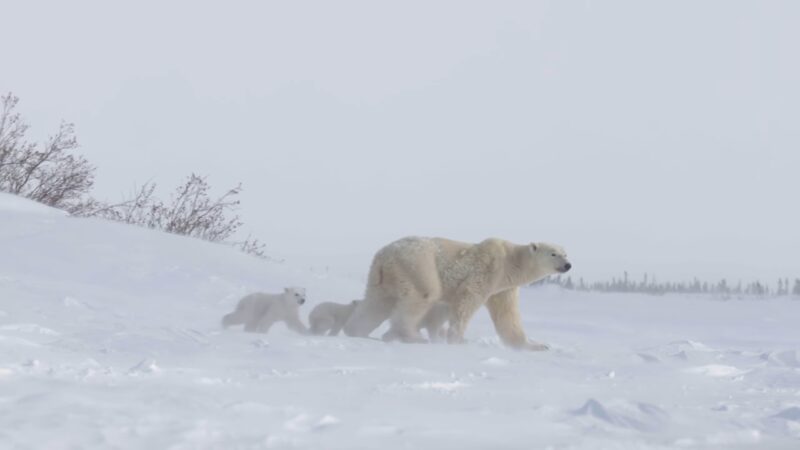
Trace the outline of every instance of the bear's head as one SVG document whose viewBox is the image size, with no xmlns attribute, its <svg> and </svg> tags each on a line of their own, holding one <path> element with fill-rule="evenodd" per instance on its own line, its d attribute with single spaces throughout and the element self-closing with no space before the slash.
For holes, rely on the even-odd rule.
<svg viewBox="0 0 800 450">
<path fill-rule="evenodd" d="M 298 287 L 288 287 L 284 289 L 284 298 L 299 305 L 305 304 L 306 299 L 306 293 L 304 288 Z"/>
<path fill-rule="evenodd" d="M 545 243 L 530 243 L 529 250 L 533 257 L 531 262 L 548 274 L 557 273 L 564 273 L 570 270 L 572 266 L 568 259 L 564 249 L 556 245 Z"/>
</svg>

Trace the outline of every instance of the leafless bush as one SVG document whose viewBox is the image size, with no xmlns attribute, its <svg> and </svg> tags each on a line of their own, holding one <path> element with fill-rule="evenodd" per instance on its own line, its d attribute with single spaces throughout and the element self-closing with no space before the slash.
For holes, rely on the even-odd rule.
<svg viewBox="0 0 800 450">
<path fill-rule="evenodd" d="M 15 110 L 19 99 L 10 93 L 0 98 L 0 190 L 29 198 L 42 203 L 74 213 L 84 208 L 87 201 L 86 196 L 93 184 L 95 169 L 84 157 L 68 153 L 78 147 L 73 124 L 62 122 L 57 132 L 48 139 L 42 146 L 28 141 L 25 136 L 29 127 Z"/>
<path fill-rule="evenodd" d="M 212 199 L 209 195 L 210 187 L 206 178 L 191 174 L 183 185 L 179 186 L 168 204 L 157 201 L 152 202 L 147 217 L 149 226 L 165 230 L 172 233 L 195 237 L 214 242 L 220 242 L 231 236 L 242 224 L 237 215 L 226 219 L 226 213 L 233 211 L 239 205 L 240 201 L 232 199 L 242 190 L 240 185 L 228 191 L 217 199 Z"/>
<path fill-rule="evenodd" d="M 268 259 L 272 261 L 277 261 L 269 257 L 266 252 L 266 245 L 260 242 L 259 240 L 248 235 L 248 236 L 244 241 L 236 242 L 231 243 L 234 247 L 245 253 L 264 259 Z"/>
<path fill-rule="evenodd" d="M 228 190 L 218 198 L 211 197 L 207 177 L 192 174 L 175 191 L 167 203 L 155 197 L 156 184 L 150 181 L 137 190 L 132 197 L 117 204 L 105 204 L 94 201 L 87 203 L 81 215 L 99 217 L 198 238 L 213 242 L 224 242 L 232 236 L 243 223 L 235 212 L 240 202 L 234 198 L 242 191 L 240 185 Z M 227 243 L 246 253 L 266 259 L 265 245 L 249 236 L 244 241 Z"/>
<path fill-rule="evenodd" d="M 156 223 L 150 223 L 148 219 L 151 214 L 150 210 L 154 205 L 154 200 L 153 193 L 156 187 L 155 183 L 148 183 L 137 189 L 131 197 L 118 203 L 113 204 L 101 202 L 93 199 L 85 203 L 84 208 L 77 215 L 88 217 L 98 217 L 110 220 L 148 227 L 149 228 L 157 228 Z"/>
<path fill-rule="evenodd" d="M 64 122 L 54 134 L 41 146 L 25 139 L 29 126 L 15 110 L 20 99 L 10 93 L 0 98 L 0 190 L 25 197 L 67 211 L 76 216 L 99 217 L 198 238 L 213 242 L 224 242 L 247 253 L 266 259 L 265 245 L 250 236 L 242 242 L 226 242 L 243 224 L 235 212 L 240 202 L 235 198 L 241 191 L 240 184 L 216 198 L 211 197 L 207 177 L 191 174 L 183 184 L 179 186 L 167 203 L 155 197 L 156 184 L 148 181 L 129 198 L 115 205 L 101 202 L 87 195 L 93 186 L 95 168 L 82 156 L 69 154 L 78 147 L 73 124 Z"/>
</svg>

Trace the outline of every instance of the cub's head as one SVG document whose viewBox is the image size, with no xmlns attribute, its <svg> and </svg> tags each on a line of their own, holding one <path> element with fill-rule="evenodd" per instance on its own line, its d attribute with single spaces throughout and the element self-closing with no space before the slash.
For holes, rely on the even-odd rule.
<svg viewBox="0 0 800 450">
<path fill-rule="evenodd" d="M 564 273 L 570 270 L 572 266 L 568 259 L 564 249 L 556 245 L 545 243 L 530 243 L 529 250 L 533 257 L 531 261 L 547 273 Z"/>
<path fill-rule="evenodd" d="M 305 304 L 306 298 L 306 292 L 304 288 L 300 287 L 288 287 L 284 289 L 284 298 L 290 301 L 295 302 L 299 305 Z"/>
</svg>

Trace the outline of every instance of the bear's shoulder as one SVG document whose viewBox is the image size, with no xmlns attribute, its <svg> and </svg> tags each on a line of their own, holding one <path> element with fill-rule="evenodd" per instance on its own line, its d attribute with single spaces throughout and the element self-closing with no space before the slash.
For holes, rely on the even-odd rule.
<svg viewBox="0 0 800 450">
<path fill-rule="evenodd" d="M 490 254 L 498 256 L 505 254 L 510 245 L 513 245 L 508 241 L 503 239 L 497 238 L 488 238 L 474 245 L 474 249 L 482 253 L 486 254 Z"/>
</svg>

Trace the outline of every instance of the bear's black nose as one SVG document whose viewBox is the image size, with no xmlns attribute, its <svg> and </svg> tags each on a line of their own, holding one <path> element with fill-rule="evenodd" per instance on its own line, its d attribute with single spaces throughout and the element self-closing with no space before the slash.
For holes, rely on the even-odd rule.
<svg viewBox="0 0 800 450">
<path fill-rule="evenodd" d="M 564 267 L 564 270 L 565 272 L 570 270 L 572 266 L 570 263 L 566 263 Z"/>
</svg>

